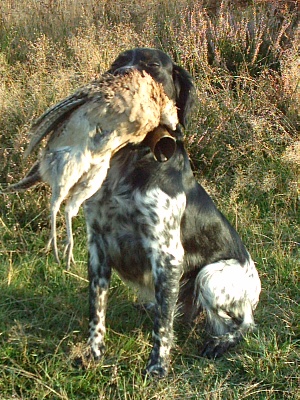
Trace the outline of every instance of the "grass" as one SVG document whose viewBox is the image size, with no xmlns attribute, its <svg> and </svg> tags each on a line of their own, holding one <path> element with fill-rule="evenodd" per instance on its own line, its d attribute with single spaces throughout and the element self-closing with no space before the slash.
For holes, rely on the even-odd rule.
<svg viewBox="0 0 300 400">
<path fill-rule="evenodd" d="M 228 399 L 294 399 L 299 398 L 299 201 L 299 120 L 300 100 L 299 77 L 299 16 L 296 1 L 173 1 L 78 1 L 72 0 L 39 2 L 32 0 L 16 2 L 5 0 L 0 4 L 0 129 L 0 180 L 2 187 L 21 178 L 31 163 L 21 158 L 27 142 L 29 126 L 46 108 L 105 70 L 120 51 L 137 46 L 158 47 L 166 51 L 181 65 L 190 70 L 195 79 L 199 99 L 186 132 L 186 142 L 195 174 L 238 230 L 256 262 L 262 281 L 262 296 L 256 313 L 257 331 L 247 336 L 245 342 L 216 362 L 198 357 L 203 338 L 202 326 L 190 332 L 178 320 L 170 374 L 165 381 L 144 381 L 142 373 L 150 350 L 152 315 L 141 314 L 132 304 L 135 295 L 114 275 L 108 313 L 107 355 L 102 365 L 91 365 L 85 370 L 75 367 L 76 354 L 80 353 L 86 342 L 88 309 L 86 273 L 86 240 L 83 214 L 74 219 L 76 266 L 68 273 L 55 264 L 53 256 L 44 252 L 49 233 L 49 189 L 43 185 L 18 195 L 0 195 L 0 399 Z M 61 218 L 60 240 L 64 234 L 63 218 Z"/>
</svg>

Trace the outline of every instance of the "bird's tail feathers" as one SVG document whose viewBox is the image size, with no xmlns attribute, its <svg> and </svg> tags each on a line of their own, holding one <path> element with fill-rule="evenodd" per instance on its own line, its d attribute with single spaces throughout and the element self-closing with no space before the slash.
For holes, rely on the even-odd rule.
<svg viewBox="0 0 300 400">
<path fill-rule="evenodd" d="M 41 181 L 42 179 L 39 170 L 40 164 L 38 160 L 32 167 L 24 178 L 20 181 L 14 184 L 13 184 L 2 190 L 2 194 L 3 193 L 17 192 L 25 190 L 35 185 Z"/>
</svg>

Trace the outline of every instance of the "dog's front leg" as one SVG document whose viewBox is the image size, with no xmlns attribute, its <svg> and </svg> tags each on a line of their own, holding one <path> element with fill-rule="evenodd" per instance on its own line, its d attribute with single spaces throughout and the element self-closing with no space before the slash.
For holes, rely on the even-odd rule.
<svg viewBox="0 0 300 400">
<path fill-rule="evenodd" d="M 179 291 L 179 284 L 183 269 L 183 264 L 184 250 L 181 241 L 181 219 L 186 203 L 186 199 L 184 194 L 180 193 L 175 197 L 169 197 L 163 191 L 148 194 L 149 199 L 151 194 L 155 201 L 155 206 L 151 207 L 153 212 L 149 215 L 149 232 L 146 232 L 144 246 L 150 262 L 152 270 L 155 291 L 156 305 L 155 317 L 153 331 L 153 347 L 146 370 L 146 374 L 154 376 L 161 377 L 167 375 L 170 359 L 170 353 L 173 342 L 173 324 L 177 303 Z"/>
<path fill-rule="evenodd" d="M 92 357 L 96 360 L 99 360 L 103 355 L 105 348 L 105 331 L 106 333 L 105 321 L 107 305 L 108 293 L 111 275 L 111 269 L 107 264 L 105 252 L 105 245 L 100 235 L 93 233 L 89 237 L 89 258 L 88 262 L 89 284 L 89 344 Z"/>
<path fill-rule="evenodd" d="M 179 282 L 181 275 L 181 265 L 172 265 L 172 263 L 167 263 L 162 267 L 156 268 L 154 275 L 156 303 L 155 316 L 153 331 L 153 347 L 146 370 L 146 373 L 152 376 L 163 377 L 167 374 L 170 360 L 170 353 L 173 343 L 173 324 L 179 290 Z"/>
</svg>

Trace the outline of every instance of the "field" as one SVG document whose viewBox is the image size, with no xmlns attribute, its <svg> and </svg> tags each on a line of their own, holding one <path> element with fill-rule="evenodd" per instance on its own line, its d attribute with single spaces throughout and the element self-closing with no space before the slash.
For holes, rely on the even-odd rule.
<svg viewBox="0 0 300 400">
<path fill-rule="evenodd" d="M 125 0 L 44 0 L 2 0 L 0 6 L 0 184 L 3 188 L 23 177 L 34 158 L 24 160 L 22 154 L 28 142 L 28 130 L 31 124 L 45 109 L 106 70 L 120 51 L 139 46 L 161 48 L 194 76 L 198 99 L 185 135 L 194 173 L 241 235 L 256 263 L 262 282 L 262 292 L 256 315 L 257 330 L 246 337 L 244 342 L 220 359 L 213 361 L 198 357 L 203 339 L 202 325 L 189 332 L 180 322 L 176 322 L 176 337 L 170 374 L 164 381 L 143 380 L 142 374 L 151 346 L 152 315 L 143 314 L 132 305 L 136 297 L 115 275 L 112 285 L 108 313 L 107 353 L 102 365 L 79 369 L 75 364 L 76 355 L 86 341 L 88 328 L 87 259 L 85 225 L 82 211 L 74 221 L 76 263 L 69 273 L 55 263 L 53 255 L 44 251 L 50 233 L 49 214 L 50 189 L 42 184 L 22 194 L 0 194 L 0 400 L 19 399 L 118 399 L 122 400 L 207 399 L 300 399 L 299 358 L 299 256 L 300 222 L 299 214 L 300 154 L 300 48 L 299 3 L 295 1 L 257 1 Z M 59 215 L 59 243 L 64 237 L 64 219 Z"/>
</svg>

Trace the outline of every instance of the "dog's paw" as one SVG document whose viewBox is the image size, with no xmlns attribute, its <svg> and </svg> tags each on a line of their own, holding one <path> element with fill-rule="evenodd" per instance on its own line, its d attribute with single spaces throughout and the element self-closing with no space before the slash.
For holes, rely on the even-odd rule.
<svg viewBox="0 0 300 400">
<path fill-rule="evenodd" d="M 92 359 L 96 362 L 100 361 L 103 357 L 105 353 L 105 347 L 104 343 L 100 343 L 102 344 L 93 345 L 89 345 L 89 351 L 88 349 L 89 357 Z"/>
<path fill-rule="evenodd" d="M 151 313 L 155 311 L 156 307 L 156 303 L 154 302 L 147 302 L 143 303 L 137 302 L 135 304 L 134 302 L 134 307 L 139 311 L 145 313 L 146 311 L 146 313 L 150 312 Z"/>
<path fill-rule="evenodd" d="M 205 344 L 200 352 L 200 356 L 208 358 L 211 359 L 215 359 L 220 357 L 230 348 L 236 345 L 240 338 L 236 335 L 228 334 L 227 334 L 217 337 L 213 337 L 205 343 Z"/>
<path fill-rule="evenodd" d="M 145 377 L 153 378 L 157 379 L 161 379 L 166 377 L 168 373 L 168 369 L 160 364 L 151 364 L 149 365 L 148 365 L 144 373 Z"/>
<path fill-rule="evenodd" d="M 91 367 L 92 368 L 99 364 L 102 361 L 104 353 L 104 347 L 103 350 L 99 355 L 95 356 L 92 350 L 91 346 L 85 343 L 79 343 L 71 349 L 70 357 L 70 361 L 73 367 L 81 369 L 87 369 Z"/>
</svg>

